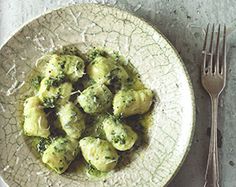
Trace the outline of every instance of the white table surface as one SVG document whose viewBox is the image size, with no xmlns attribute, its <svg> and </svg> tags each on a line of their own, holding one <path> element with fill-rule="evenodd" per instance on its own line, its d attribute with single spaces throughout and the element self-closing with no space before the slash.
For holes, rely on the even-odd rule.
<svg viewBox="0 0 236 187">
<path fill-rule="evenodd" d="M 229 41 L 228 58 L 227 56 L 229 71 L 228 82 L 220 104 L 220 131 L 223 137 L 223 142 L 220 149 L 221 183 L 222 187 L 236 187 L 236 153 L 236 72 L 235 62 L 236 56 L 236 36 L 234 31 L 236 26 L 236 0 L 171 0 L 0 0 L 0 46 L 4 43 L 19 27 L 36 17 L 44 13 L 53 9 L 71 4 L 86 2 L 93 2 L 108 3 L 134 13 L 136 15 L 144 18 L 149 22 L 158 27 L 159 29 L 172 43 L 176 47 L 184 61 L 191 76 L 196 97 L 197 113 L 196 129 L 191 150 L 183 166 L 169 186 L 170 187 L 198 187 L 203 186 L 209 139 L 206 133 L 210 118 L 208 114 L 210 113 L 209 100 L 208 96 L 202 88 L 200 82 L 199 68 L 201 63 L 201 50 L 204 33 L 202 29 L 206 27 L 207 23 L 225 23 L 228 27 L 228 37 Z M 4 185 L 0 181 L 0 186 Z"/>
</svg>

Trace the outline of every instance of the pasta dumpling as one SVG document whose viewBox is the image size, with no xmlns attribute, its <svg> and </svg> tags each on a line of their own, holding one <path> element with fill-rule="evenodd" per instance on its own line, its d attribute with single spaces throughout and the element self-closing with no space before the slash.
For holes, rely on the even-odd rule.
<svg viewBox="0 0 236 187">
<path fill-rule="evenodd" d="M 109 171 L 113 169 L 116 165 L 119 157 L 116 151 L 113 147 L 108 141 L 97 138 L 91 137 L 86 137 L 82 139 L 81 139 L 79 143 L 80 145 L 82 154 L 86 161 L 96 168 L 97 170 L 102 171 Z"/>
<path fill-rule="evenodd" d="M 85 65 L 83 60 L 80 57 L 72 55 L 61 55 L 53 54 L 46 68 L 45 75 L 47 77 L 57 77 L 57 76 L 62 74 L 66 75 L 69 80 L 74 82 L 75 81 L 76 81 L 83 76 L 84 72 Z"/>
<path fill-rule="evenodd" d="M 54 108 L 56 103 L 61 104 L 65 104 L 66 101 L 68 101 L 72 90 L 72 84 L 68 82 L 67 82 L 60 84 L 54 82 L 56 81 L 55 79 L 50 77 L 48 78 L 46 77 L 41 81 L 40 86 L 38 93 L 38 96 L 43 103 L 46 108 Z"/>
<path fill-rule="evenodd" d="M 148 89 L 139 90 L 137 91 L 132 89 L 130 90 L 120 90 L 114 97 L 113 101 L 113 105 L 114 115 L 119 116 L 123 116 L 125 117 L 137 114 L 142 114 L 146 113 L 149 109 L 152 103 L 153 99 L 153 95 L 152 91 Z"/>
<path fill-rule="evenodd" d="M 64 105 L 69 99 L 71 95 L 71 93 L 73 88 L 71 83 L 67 82 L 63 83 L 58 87 L 59 92 L 59 96 L 60 94 L 58 101 L 57 100 L 58 105 Z"/>
<path fill-rule="evenodd" d="M 51 108 L 55 107 L 54 106 L 52 107 L 52 104 L 53 106 L 56 100 L 57 100 L 59 96 L 59 92 L 58 88 L 51 85 L 51 79 L 49 78 L 45 78 L 41 81 L 40 86 L 38 93 L 38 96 L 39 98 L 43 103 L 51 101 L 49 102 L 51 102 L 51 106 L 48 107 Z"/>
<path fill-rule="evenodd" d="M 114 63 L 110 61 L 112 60 L 110 59 L 102 56 L 98 56 L 88 65 L 87 70 L 88 75 L 94 80 L 99 83 L 105 83 L 107 80 L 107 76 L 111 70 L 115 68 L 116 67 Z"/>
<path fill-rule="evenodd" d="M 80 78 L 84 75 L 84 70 L 85 66 L 84 62 L 80 57 L 69 55 L 64 55 L 65 60 L 66 62 L 65 66 L 65 70 L 64 71 L 66 75 L 68 78 L 69 79 L 73 82 L 77 81 Z"/>
<path fill-rule="evenodd" d="M 95 85 L 90 86 L 86 89 L 79 95 L 77 99 L 80 105 L 86 113 L 94 114 L 95 113 L 99 113 L 109 108 L 112 104 L 112 98 L 113 96 L 111 92 L 106 86 L 102 84 L 103 85 L 97 84 L 93 84 Z"/>
<path fill-rule="evenodd" d="M 34 96 L 27 99 L 26 100 L 24 104 L 24 123 L 23 130 L 24 128 L 24 133 L 29 136 L 37 136 L 47 138 L 50 134 L 49 127 L 45 112 L 44 111 L 40 101 L 38 97 Z"/>
<path fill-rule="evenodd" d="M 128 157 L 131 152 L 137 150 L 133 148 L 141 147 L 144 133 L 148 132 L 143 128 L 148 128 L 150 123 L 152 123 L 151 112 L 148 112 L 153 100 L 153 94 L 151 90 L 147 89 L 140 79 L 140 76 L 130 61 L 119 55 L 119 52 L 101 49 L 95 47 L 84 53 L 79 52 L 77 45 L 67 45 L 45 55 L 36 62 L 37 68 L 26 82 L 32 84 L 22 87 L 29 90 L 22 90 L 22 100 L 25 100 L 23 113 L 24 123 L 22 127 L 26 136 L 31 140 L 32 150 L 37 153 L 43 163 L 59 174 L 64 173 L 68 168 L 73 160 L 76 159 L 80 149 L 82 153 L 80 160 L 86 164 L 87 174 L 94 177 L 100 177 L 104 176 L 104 172 L 108 172 L 115 168 L 119 159 L 119 155 Z M 73 170 L 77 169 L 73 163 Z M 20 108 L 24 103 L 20 103 Z M 138 116 L 128 117 L 132 115 Z M 141 135 L 140 139 L 137 135 Z"/>
<path fill-rule="evenodd" d="M 47 165 L 58 173 L 60 174 L 64 172 L 75 158 L 79 152 L 79 143 L 77 140 L 68 138 L 69 137 L 61 137 L 53 141 L 43 153 L 42 158 L 43 163 L 47 164 Z"/>
<path fill-rule="evenodd" d="M 60 121 L 62 128 L 66 133 L 69 137 L 74 138 L 80 138 L 81 135 L 85 128 L 85 124 L 84 117 L 80 110 L 71 102 L 69 102 L 62 106 L 61 106 L 58 113 Z"/>
<path fill-rule="evenodd" d="M 98 83 L 104 83 L 108 85 L 112 84 L 111 83 L 124 85 L 127 80 L 129 76 L 123 67 L 116 64 L 112 58 L 102 57 L 104 56 L 98 56 L 88 65 L 87 70 L 88 75 L 95 81 Z"/>
<path fill-rule="evenodd" d="M 54 54 L 52 55 L 51 55 L 50 59 L 47 65 L 44 73 L 45 77 L 57 77 L 58 75 L 63 73 L 63 69 L 65 64 L 65 61 L 61 61 L 61 57 L 55 54 Z"/>
<path fill-rule="evenodd" d="M 135 143 L 138 137 L 136 133 L 132 130 L 132 128 L 124 124 L 123 124 L 113 117 L 107 117 L 103 122 L 103 129 L 105 133 L 107 139 L 117 150 L 124 151 L 131 149 Z"/>
</svg>

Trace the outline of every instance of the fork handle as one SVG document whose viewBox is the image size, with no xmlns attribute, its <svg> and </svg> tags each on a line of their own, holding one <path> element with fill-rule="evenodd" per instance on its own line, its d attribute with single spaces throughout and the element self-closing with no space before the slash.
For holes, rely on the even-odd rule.
<svg viewBox="0 0 236 187">
<path fill-rule="evenodd" d="M 211 96 L 212 110 L 212 123 L 211 130 L 210 141 L 208 157 L 207 166 L 205 176 L 205 182 L 204 187 L 219 187 L 219 175 L 218 156 L 217 137 L 217 123 L 218 105 L 218 96 Z"/>
</svg>

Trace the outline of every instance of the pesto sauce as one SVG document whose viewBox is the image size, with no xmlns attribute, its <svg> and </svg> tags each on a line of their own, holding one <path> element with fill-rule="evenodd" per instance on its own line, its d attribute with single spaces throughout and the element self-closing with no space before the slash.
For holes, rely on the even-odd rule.
<svg viewBox="0 0 236 187">
<path fill-rule="evenodd" d="M 132 157 L 134 151 L 136 151 L 139 147 L 144 146 L 147 142 L 147 132 L 148 128 L 152 126 L 153 121 L 152 114 L 152 108 L 146 114 L 142 115 L 137 115 L 129 117 L 125 119 L 120 119 L 125 123 L 131 126 L 139 136 L 139 140 L 137 143 L 135 148 L 130 151 L 118 152 L 121 157 L 117 167 L 122 168 L 129 162 L 129 158 Z M 37 67 L 33 69 L 32 73 L 27 77 L 26 83 L 20 90 L 21 96 L 17 111 L 18 123 L 23 130 L 24 117 L 23 116 L 23 104 L 26 98 L 35 95 L 39 87 L 39 83 L 43 77 L 45 68 L 48 63 L 51 53 L 49 53 L 42 57 L 37 61 Z M 108 173 L 99 171 L 92 166 L 85 162 L 80 153 L 77 157 L 70 165 L 66 172 L 70 174 L 76 175 L 79 173 L 86 173 L 90 178 L 95 179 L 106 177 Z M 121 56 L 117 53 L 113 53 L 111 56 L 114 60 L 126 70 L 130 77 L 127 85 L 128 89 L 140 90 L 146 88 L 140 79 L 140 75 L 139 75 L 134 67 L 129 60 L 127 61 Z M 101 123 L 108 114 L 94 116 L 86 115 L 86 129 L 82 136 L 82 138 L 88 135 L 105 139 L 105 135 L 102 129 Z M 36 158 L 41 160 L 41 155 L 38 150 L 37 146 L 42 138 L 36 137 L 28 137 L 24 136 L 25 141 L 30 143 L 26 143 Z M 77 47 L 71 46 L 65 47 L 61 49 L 54 52 L 60 54 L 78 55 L 88 64 L 86 55 L 80 52 Z M 48 118 L 51 128 L 50 130 L 53 136 L 64 135 L 64 132 L 61 131 L 61 127 L 57 125 L 56 120 L 57 120 L 55 115 L 50 115 L 49 113 Z M 74 91 L 81 90 L 85 89 L 93 84 L 95 82 L 86 75 L 81 78 L 81 84 L 77 84 L 73 85 Z M 90 53 L 89 59 L 93 58 L 100 53 L 106 57 L 109 53 L 102 53 L 97 51 L 93 53 Z M 81 93 L 79 92 L 71 96 L 72 99 L 77 95 Z M 43 164 L 49 169 L 51 169 L 47 165 Z M 113 111 L 109 109 L 109 114 Z M 46 114 L 51 112 L 46 110 Z M 52 82 L 52 84 L 56 83 L 58 82 Z"/>
<path fill-rule="evenodd" d="M 153 123 L 152 109 L 151 107 L 151 111 L 150 109 L 146 114 L 145 113 L 139 121 L 140 123 L 146 130 L 151 127 Z"/>
<path fill-rule="evenodd" d="M 92 166 L 90 165 L 88 165 L 86 169 L 86 173 L 88 177 L 95 179 L 97 179 L 105 177 L 108 173 L 109 172 L 103 172 L 98 170 Z"/>
<path fill-rule="evenodd" d="M 102 172 L 98 170 L 89 164 L 83 159 L 81 155 L 77 155 L 79 156 L 73 161 L 72 162 L 66 172 L 70 174 L 78 175 L 79 174 L 85 174 L 91 179 L 95 180 L 99 180 L 106 177 L 109 173 L 107 172 Z"/>
</svg>

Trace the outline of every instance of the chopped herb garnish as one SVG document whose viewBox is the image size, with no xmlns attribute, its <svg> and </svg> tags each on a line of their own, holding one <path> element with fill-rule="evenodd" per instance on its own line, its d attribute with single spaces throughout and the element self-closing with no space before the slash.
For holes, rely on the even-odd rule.
<svg viewBox="0 0 236 187">
<path fill-rule="evenodd" d="M 115 144 L 116 143 L 125 144 L 126 142 L 125 138 L 122 134 L 121 136 L 119 135 L 115 136 L 112 138 L 112 142 L 113 140 Z"/>
<path fill-rule="evenodd" d="M 43 98 L 43 105 L 47 108 L 54 108 L 55 107 L 55 103 L 58 97 L 52 97 L 48 98 Z"/>
<path fill-rule="evenodd" d="M 76 66 L 76 69 L 79 70 L 83 70 L 83 63 L 79 62 L 78 62 Z"/>
<path fill-rule="evenodd" d="M 133 82 L 133 79 L 129 77 L 127 80 L 127 83 L 130 84 Z"/>
<path fill-rule="evenodd" d="M 105 159 L 114 160 L 115 160 L 115 157 L 105 156 Z"/>
<path fill-rule="evenodd" d="M 102 173 L 102 172 L 98 170 L 90 163 L 89 163 L 87 167 L 87 171 L 89 175 L 93 176 L 97 176 L 97 177 L 101 175 Z"/>
<path fill-rule="evenodd" d="M 58 76 L 54 77 L 50 77 L 46 80 L 47 90 L 51 89 L 49 88 L 52 87 L 57 87 L 62 83 L 63 83 L 65 79 L 65 75 L 62 73 L 61 72 Z"/>
<path fill-rule="evenodd" d="M 59 63 L 60 66 L 63 70 L 65 67 L 66 61 L 64 60 L 60 62 Z"/>
<path fill-rule="evenodd" d="M 96 57 L 101 56 L 106 57 L 108 55 L 107 52 L 106 52 L 103 50 L 96 48 L 94 48 L 88 52 L 88 59 L 91 61 L 93 61 Z"/>
<path fill-rule="evenodd" d="M 36 76 L 36 77 L 32 79 L 32 85 L 37 91 L 39 89 L 41 81 L 43 78 L 40 76 Z"/>
<path fill-rule="evenodd" d="M 38 144 L 37 145 L 37 151 L 42 154 L 47 148 L 51 143 L 51 139 L 41 138 Z"/>
<path fill-rule="evenodd" d="M 120 57 L 120 55 L 118 51 L 113 51 L 113 54 L 115 61 L 119 61 Z"/>
</svg>

